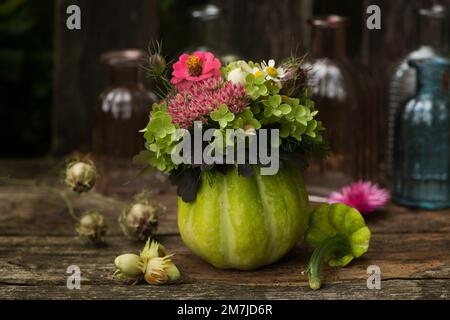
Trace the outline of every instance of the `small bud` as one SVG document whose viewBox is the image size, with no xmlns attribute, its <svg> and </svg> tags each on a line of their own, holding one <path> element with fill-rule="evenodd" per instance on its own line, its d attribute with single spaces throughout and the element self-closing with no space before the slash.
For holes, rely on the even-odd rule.
<svg viewBox="0 0 450 320">
<path fill-rule="evenodd" d="M 115 260 L 116 271 L 114 275 L 119 278 L 133 279 L 136 280 L 142 278 L 144 271 L 145 266 L 143 261 L 141 257 L 140 257 L 135 254 L 123 254 L 125 255 L 118 256 Z"/>
<path fill-rule="evenodd" d="M 101 213 L 94 211 L 89 211 L 84 213 L 76 227 L 76 231 L 77 231 L 80 237 L 89 241 L 94 242 L 103 242 L 105 236 L 107 232 L 107 227 L 106 222 L 104 217 Z"/>
<path fill-rule="evenodd" d="M 146 270 L 144 277 L 149 284 L 160 285 L 177 281 L 180 277 L 180 273 L 177 267 L 173 263 L 170 258 L 172 256 L 166 256 L 164 257 L 159 257 L 151 259 L 148 262 Z"/>
<path fill-rule="evenodd" d="M 69 163 L 66 169 L 66 175 L 65 182 L 67 186 L 75 192 L 80 193 L 88 192 L 92 189 L 95 184 L 97 177 L 96 168 L 92 162 L 77 161 L 75 162 Z"/>
<path fill-rule="evenodd" d="M 146 199 L 146 194 L 144 193 L 137 196 L 134 202 L 125 208 L 124 209 L 119 217 L 119 223 L 125 235 L 130 238 L 142 241 L 146 239 L 151 238 L 157 229 L 159 216 L 163 214 L 166 210 L 164 206 L 156 202 Z"/>
<path fill-rule="evenodd" d="M 148 60 L 149 64 L 149 66 L 152 75 L 157 76 L 163 75 L 164 72 L 167 66 L 166 60 L 165 60 L 163 56 L 157 53 L 150 55 Z"/>
</svg>

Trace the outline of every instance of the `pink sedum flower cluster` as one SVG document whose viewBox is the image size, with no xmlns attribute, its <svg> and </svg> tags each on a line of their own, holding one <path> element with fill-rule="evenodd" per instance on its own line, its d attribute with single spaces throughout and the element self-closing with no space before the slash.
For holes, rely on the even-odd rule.
<svg viewBox="0 0 450 320">
<path fill-rule="evenodd" d="M 211 78 L 221 78 L 221 71 L 220 73 L 221 63 L 211 52 L 196 52 L 191 55 L 186 54 L 182 54 L 177 62 L 174 64 L 171 83 L 175 85 L 178 90 L 184 90 L 189 88 L 196 82 L 205 80 Z"/>
<path fill-rule="evenodd" d="M 377 185 L 370 182 L 359 181 L 343 188 L 341 191 L 332 193 L 328 200 L 329 203 L 342 203 L 358 210 L 363 214 L 367 214 L 375 211 L 383 207 L 390 200 L 390 195 L 388 191 L 379 187 Z"/>
<path fill-rule="evenodd" d="M 243 110 L 248 104 L 247 94 L 243 85 L 224 81 L 220 78 L 210 78 L 202 81 L 192 83 L 189 89 L 182 90 L 168 100 L 168 105 L 167 112 L 171 115 L 173 124 L 178 124 L 182 128 L 187 128 L 192 126 L 195 121 L 207 122 L 208 116 L 214 111 L 218 109 L 224 103 L 232 113 L 237 113 Z"/>
</svg>

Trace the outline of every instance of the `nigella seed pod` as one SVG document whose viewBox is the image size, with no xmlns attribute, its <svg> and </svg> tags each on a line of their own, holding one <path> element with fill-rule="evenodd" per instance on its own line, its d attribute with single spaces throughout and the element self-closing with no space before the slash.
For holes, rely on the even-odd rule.
<svg viewBox="0 0 450 320">
<path fill-rule="evenodd" d="M 76 230 L 79 235 L 82 239 L 96 243 L 102 242 L 104 241 L 104 237 L 107 233 L 108 228 L 107 227 L 106 221 L 104 217 L 100 212 L 94 211 L 89 211 L 84 213 L 76 226 Z"/>
<path fill-rule="evenodd" d="M 137 280 L 142 278 L 144 272 L 145 266 L 143 259 L 139 256 L 135 254 L 123 254 L 123 255 L 116 257 L 115 261 L 116 271 L 114 274 L 115 277 L 120 278 L 130 279 Z"/>
<path fill-rule="evenodd" d="M 180 277 L 180 273 L 178 269 L 175 265 L 171 260 L 171 256 L 166 256 L 164 257 L 159 257 L 151 259 L 148 262 L 144 277 L 147 283 L 155 285 L 161 285 L 177 281 Z"/>
<path fill-rule="evenodd" d="M 304 94 L 304 90 L 308 87 L 308 74 L 309 70 L 303 66 L 300 62 L 294 60 L 284 65 L 283 66 L 286 71 L 285 77 L 281 81 L 282 87 L 280 93 L 289 96 L 300 96 Z"/>
<path fill-rule="evenodd" d="M 97 174 L 96 169 L 94 165 L 91 161 L 75 161 L 68 164 L 66 169 L 66 173 L 65 182 L 67 186 L 75 192 L 82 193 L 90 191 L 94 186 L 97 179 Z"/>
<path fill-rule="evenodd" d="M 151 238 L 156 231 L 158 224 L 159 217 L 166 211 L 166 208 L 162 205 L 156 202 L 146 199 L 145 193 L 136 197 L 134 202 L 125 208 L 124 209 L 119 217 L 119 223 L 125 235 L 130 238 L 143 241 L 149 238 Z"/>
<path fill-rule="evenodd" d="M 152 75 L 155 76 L 159 76 L 163 75 L 164 71 L 166 70 L 167 64 L 165 58 L 161 55 L 157 53 L 155 53 L 150 55 L 148 61 L 150 70 Z"/>
</svg>

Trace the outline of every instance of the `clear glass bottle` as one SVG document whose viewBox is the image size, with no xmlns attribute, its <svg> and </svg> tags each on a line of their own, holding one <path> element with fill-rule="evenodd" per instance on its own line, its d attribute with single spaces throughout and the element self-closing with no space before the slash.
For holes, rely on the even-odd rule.
<svg viewBox="0 0 450 320">
<path fill-rule="evenodd" d="M 403 205 L 428 209 L 436 209 L 450 207 L 450 116 L 449 79 L 450 65 L 449 60 L 439 57 L 422 60 L 411 60 L 410 64 L 416 71 L 418 93 L 401 108 L 396 120 L 395 131 L 394 164 L 394 186 L 393 199 Z"/>
<path fill-rule="evenodd" d="M 132 161 L 133 156 L 144 150 L 144 136 L 138 131 L 144 128 L 148 122 L 152 104 L 158 100 L 155 94 L 145 88 L 142 81 L 142 66 L 145 53 L 139 50 L 125 50 L 105 53 L 101 57 L 101 61 L 108 66 L 109 76 L 109 85 L 102 95 L 95 113 L 95 121 L 93 133 L 93 155 L 99 174 L 99 179 L 96 185 L 98 191 L 105 194 L 126 197 L 137 192 L 144 188 L 157 192 L 162 190 L 167 184 L 164 177 L 159 174 L 155 174 L 143 177 L 137 177 L 142 168 L 134 165 Z"/>
<path fill-rule="evenodd" d="M 240 55 L 236 53 L 229 34 L 226 29 L 225 21 L 222 19 L 223 15 L 221 9 L 216 5 L 208 4 L 204 6 L 198 7 L 190 11 L 190 25 L 191 31 L 190 46 L 182 52 L 191 53 L 196 51 L 200 51 L 204 52 L 208 51 L 213 53 L 224 64 L 241 59 Z"/>
<path fill-rule="evenodd" d="M 447 51 L 446 30 L 446 11 L 444 7 L 440 5 L 435 5 L 428 9 L 419 9 L 418 14 L 419 38 L 418 48 L 407 55 L 396 68 L 390 82 L 388 100 L 388 116 L 386 161 L 387 173 L 388 178 L 393 176 L 393 157 L 395 141 L 395 120 L 402 104 L 416 93 L 416 86 L 417 82 L 416 69 L 411 66 L 408 62 L 412 60 L 427 59 L 442 55 Z"/>
<path fill-rule="evenodd" d="M 356 180 L 373 178 L 373 171 L 376 166 L 376 160 L 375 125 L 373 118 L 369 86 L 364 83 L 363 77 L 351 64 L 347 54 L 347 30 L 348 22 L 346 18 L 338 16 L 330 16 L 312 20 L 312 39 L 310 53 L 312 61 L 306 64 L 311 70 L 311 82 L 313 93 L 313 98 L 319 111 L 319 118 L 323 123 L 326 129 L 324 136 L 330 145 L 332 155 L 321 161 L 312 161 L 305 175 L 310 192 L 324 194 L 341 187 Z"/>
</svg>

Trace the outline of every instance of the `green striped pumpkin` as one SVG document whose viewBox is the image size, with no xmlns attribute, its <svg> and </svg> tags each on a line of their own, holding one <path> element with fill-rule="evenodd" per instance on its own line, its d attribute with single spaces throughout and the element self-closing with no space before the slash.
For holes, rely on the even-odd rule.
<svg viewBox="0 0 450 320">
<path fill-rule="evenodd" d="M 229 170 L 226 175 L 215 171 L 207 177 L 202 176 L 202 183 L 195 202 L 185 203 L 180 197 L 178 212 L 178 223 L 181 236 L 186 246 L 199 256 L 216 267 L 249 270 L 273 263 L 283 257 L 303 236 L 308 224 L 309 203 L 306 190 L 302 178 L 296 169 L 284 167 L 275 176 L 261 176 L 258 169 L 252 177 L 246 178 L 239 175 L 236 170 Z"/>
</svg>

